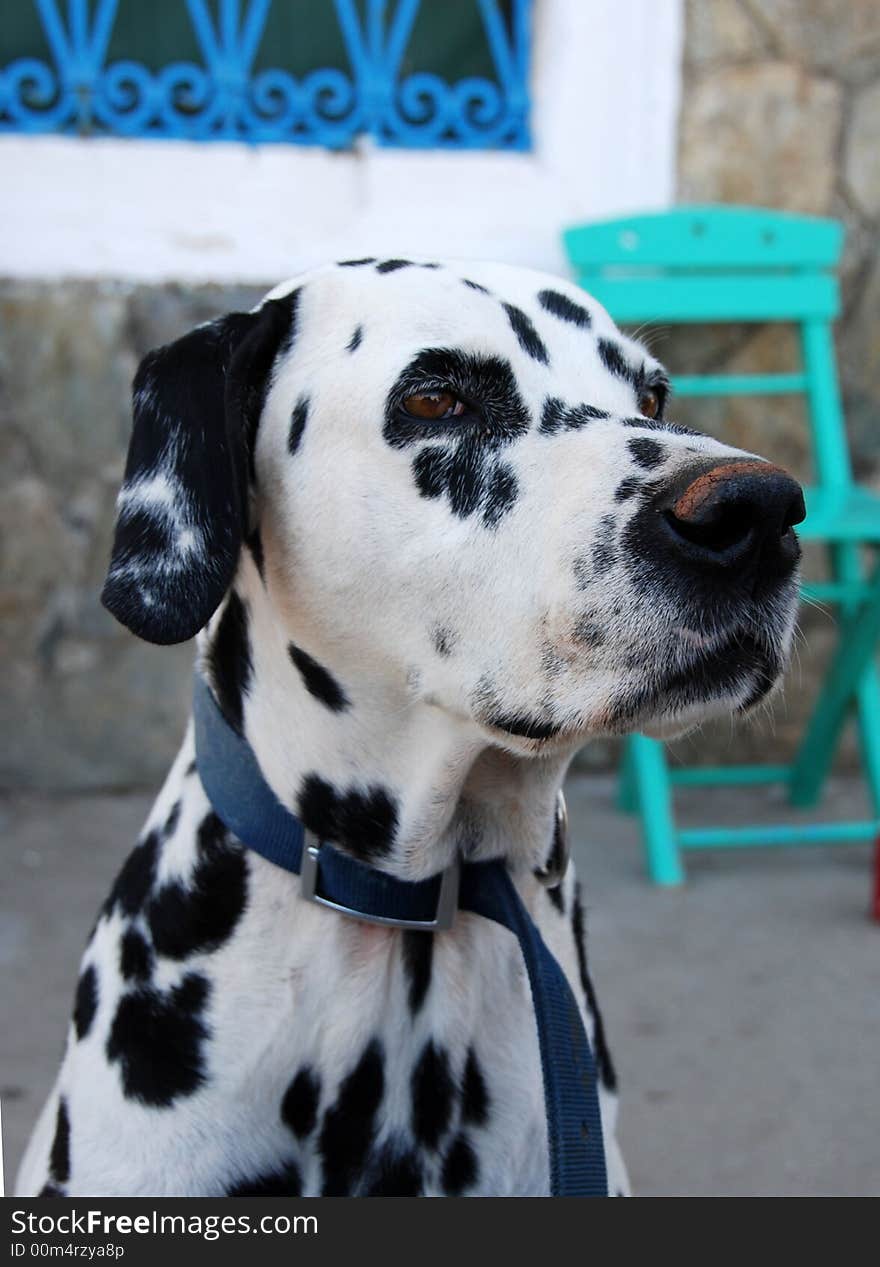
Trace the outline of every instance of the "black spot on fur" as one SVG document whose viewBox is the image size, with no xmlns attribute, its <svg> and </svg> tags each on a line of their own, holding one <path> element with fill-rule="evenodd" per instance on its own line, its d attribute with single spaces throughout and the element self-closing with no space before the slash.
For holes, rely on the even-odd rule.
<svg viewBox="0 0 880 1267">
<path fill-rule="evenodd" d="M 296 404 L 292 412 L 287 444 L 288 452 L 292 455 L 296 453 L 300 445 L 307 421 L 309 409 L 309 398 L 301 397 Z"/>
<path fill-rule="evenodd" d="M 540 427 L 540 431 L 545 434 L 552 434 L 564 428 L 567 411 L 561 399 L 557 397 L 546 397 L 543 408 Z"/>
<path fill-rule="evenodd" d="M 464 285 L 475 291 L 489 296 L 491 292 L 483 285 L 470 279 L 464 278 L 462 280 Z"/>
<path fill-rule="evenodd" d="M 431 447 L 418 454 L 413 464 L 417 485 L 424 496 L 434 498 L 446 492 L 453 513 L 461 518 L 467 518 L 477 510 L 483 500 L 486 489 L 487 470 L 481 446 L 473 437 L 465 437 L 452 452 Z"/>
<path fill-rule="evenodd" d="M 429 1148 L 436 1148 L 449 1126 L 454 1102 L 455 1089 L 450 1070 L 448 1056 L 445 1050 L 429 1040 L 424 1047 L 411 1077 L 412 1113 L 412 1130 L 418 1141 Z"/>
<path fill-rule="evenodd" d="M 250 552 L 259 575 L 261 579 L 265 579 L 264 566 L 264 553 L 261 535 L 259 529 L 256 527 L 247 539 L 247 546 Z"/>
<path fill-rule="evenodd" d="M 581 893 L 579 883 L 575 888 L 572 916 L 572 927 L 578 961 L 580 979 L 585 995 L 588 1008 L 594 1020 L 594 1045 L 597 1070 L 601 1082 L 610 1091 L 616 1090 L 618 1085 L 616 1073 L 611 1058 L 606 1039 L 603 1020 L 599 1009 L 592 982 L 588 972 L 583 908 L 581 902 Z"/>
<path fill-rule="evenodd" d="M 638 374 L 637 370 L 628 362 L 620 345 L 608 338 L 600 338 L 597 343 L 598 353 L 603 364 L 614 376 L 635 384 Z"/>
<path fill-rule="evenodd" d="M 141 933 L 136 928 L 128 928 L 124 934 L 120 944 L 120 972 L 125 980 L 145 981 L 149 979 L 152 973 L 154 960 L 152 949 Z"/>
<path fill-rule="evenodd" d="M 573 570 L 579 589 L 587 589 L 592 579 L 592 568 L 588 559 L 584 556 L 578 556 L 574 561 L 573 566 Z"/>
<path fill-rule="evenodd" d="M 613 566 L 617 557 L 617 547 L 615 539 L 616 521 L 613 515 L 605 515 L 599 522 L 597 529 L 597 539 L 593 546 L 592 553 L 592 563 L 595 576 L 601 576 Z"/>
<path fill-rule="evenodd" d="M 615 502 L 620 503 L 630 498 L 637 493 L 644 483 L 640 478 L 632 476 L 624 479 L 618 486 L 615 492 L 614 497 Z"/>
<path fill-rule="evenodd" d="M 368 1179 L 365 1195 L 371 1197 L 416 1197 L 422 1194 L 422 1180 L 420 1168 L 416 1157 L 410 1150 L 397 1151 L 389 1144 L 382 1151 L 375 1170 Z"/>
<path fill-rule="evenodd" d="M 552 289 L 544 289 L 538 293 L 538 301 L 544 309 L 559 318 L 585 329 L 591 328 L 591 315 L 585 308 L 578 304 L 562 293 Z"/>
<path fill-rule="evenodd" d="M 487 527 L 494 527 L 500 520 L 516 503 L 519 491 L 518 483 L 512 469 L 506 463 L 499 463 L 495 468 L 490 478 L 485 494 L 483 520 Z"/>
<path fill-rule="evenodd" d="M 481 1126 L 488 1120 L 489 1110 L 489 1096 L 479 1063 L 474 1049 L 470 1047 L 465 1066 L 463 1082 L 461 1116 L 463 1122 Z"/>
<path fill-rule="evenodd" d="M 487 719 L 486 724 L 514 735 L 532 739 L 543 740 L 556 736 L 560 731 L 561 727 L 557 724 L 523 714 L 513 714 L 509 715 L 494 715 Z"/>
<path fill-rule="evenodd" d="M 484 514 L 488 512 L 487 495 L 487 466 L 485 454 L 479 442 L 472 437 L 464 437 L 454 450 L 446 450 L 436 446 L 429 446 L 419 452 L 413 462 L 413 469 L 417 486 L 424 497 L 433 499 L 447 494 L 452 512 L 461 518 L 468 518 L 483 504 Z"/>
<path fill-rule="evenodd" d="M 452 653 L 455 642 L 455 636 L 446 628 L 439 626 L 434 629 L 432 636 L 432 643 L 437 654 L 444 658 L 448 658 Z"/>
<path fill-rule="evenodd" d="M 415 1016 L 422 1007 L 431 982 L 434 941 L 433 933 L 411 930 L 402 932 L 402 952 L 404 968 L 408 981 L 408 1002 L 411 1013 Z"/>
<path fill-rule="evenodd" d="M 229 596 L 213 640 L 206 655 L 206 663 L 219 705 L 226 719 L 238 734 L 242 735 L 244 697 L 250 682 L 252 666 L 248 629 L 248 611 L 240 597 L 233 591 Z"/>
<path fill-rule="evenodd" d="M 241 1181 L 227 1191 L 227 1197 L 301 1197 L 302 1187 L 299 1169 L 293 1161 L 285 1164 L 281 1170 L 273 1171 Z"/>
<path fill-rule="evenodd" d="M 446 486 L 448 469 L 448 455 L 443 449 L 435 446 L 428 446 L 417 454 L 413 466 L 417 485 L 422 495 L 428 498 L 435 498 L 441 496 Z"/>
<path fill-rule="evenodd" d="M 162 830 L 154 828 L 135 848 L 127 858 L 111 889 L 103 907 L 103 913 L 108 916 L 117 908 L 125 915 L 135 915 L 142 910 L 153 887 L 161 844 L 176 829 L 180 812 L 179 799 L 172 808 Z M 195 774 L 196 768 L 194 760 L 187 769 L 186 775 Z"/>
<path fill-rule="evenodd" d="M 613 567 L 617 558 L 617 548 L 613 539 L 605 539 L 596 541 L 592 550 L 592 565 L 594 577 L 600 577 Z"/>
<path fill-rule="evenodd" d="M 122 995 L 106 1045 L 107 1058 L 112 1063 L 119 1062 L 124 1093 L 128 1098 L 157 1107 L 169 1107 L 176 1099 L 194 1093 L 206 1081 L 201 1048 L 209 1034 L 202 1016 L 209 994 L 209 982 L 203 975 L 189 972 L 178 986 L 166 992 L 144 986 Z"/>
<path fill-rule="evenodd" d="M 398 822 L 397 804 L 383 787 L 374 784 L 363 789 L 356 786 L 340 791 L 314 772 L 304 776 L 298 796 L 299 815 L 306 827 L 321 839 L 333 841 L 359 858 L 369 862 L 388 854 L 393 846 Z"/>
<path fill-rule="evenodd" d="M 455 348 L 427 348 L 418 353 L 399 375 L 387 398 L 384 437 L 393 448 L 404 448 L 429 438 L 435 440 L 441 437 L 458 438 L 477 431 L 487 447 L 499 447 L 526 433 L 529 429 L 530 417 L 517 388 L 516 379 L 509 361 L 499 357 L 467 353 Z M 407 397 L 422 392 L 441 389 L 459 392 L 462 398 L 475 403 L 480 412 L 447 420 L 425 421 L 406 414 L 401 407 Z"/>
<path fill-rule="evenodd" d="M 78 1040 L 83 1039 L 90 1031 L 98 1005 L 98 978 L 94 966 L 89 965 L 84 971 L 79 978 L 76 991 L 73 1018 L 76 1035 Z"/>
<path fill-rule="evenodd" d="M 460 1196 L 465 1190 L 474 1186 L 478 1177 L 478 1165 L 476 1156 L 472 1147 L 464 1135 L 458 1135 L 453 1142 L 443 1164 L 442 1185 L 445 1193 L 450 1196 Z"/>
<path fill-rule="evenodd" d="M 363 325 L 358 325 L 355 329 L 347 345 L 347 350 L 351 353 L 355 352 L 361 344 L 363 336 Z"/>
<path fill-rule="evenodd" d="M 435 498 L 446 495 L 453 513 L 464 519 L 482 509 L 486 525 L 493 526 L 512 502 L 512 474 L 494 460 L 492 452 L 529 431 L 530 417 L 518 391 L 511 365 L 501 358 L 475 356 L 452 349 L 428 349 L 418 354 L 399 376 L 387 399 L 384 437 L 395 449 L 431 441 L 418 451 L 413 463 L 415 483 L 424 497 Z M 471 403 L 465 415 L 429 423 L 406 414 L 401 405 L 408 396 L 430 390 L 452 390 Z"/>
<path fill-rule="evenodd" d="M 394 258 L 379 263 L 376 267 L 376 272 L 382 274 L 390 273 L 404 268 L 413 266 L 411 261 L 404 259 Z"/>
<path fill-rule="evenodd" d="M 606 419 L 610 416 L 607 411 L 588 404 L 580 404 L 566 407 L 558 397 L 548 397 L 543 406 L 540 430 L 542 434 L 555 434 L 561 431 L 576 430 L 588 425 L 593 421 Z"/>
<path fill-rule="evenodd" d="M 248 468 L 251 482 L 256 483 L 254 460 L 258 430 L 266 397 L 271 381 L 271 372 L 280 352 L 290 350 L 297 338 L 302 287 L 297 287 L 286 296 L 265 302 L 260 311 L 272 317 L 271 337 L 266 337 L 256 344 L 246 361 L 247 380 L 239 385 L 233 380 L 231 386 L 238 390 L 231 394 L 227 384 L 227 394 L 236 400 L 247 439 Z"/>
<path fill-rule="evenodd" d="M 214 813 L 210 811 L 199 826 L 197 860 L 188 886 L 176 879 L 162 885 L 149 904 L 147 914 L 151 934 L 157 954 L 181 961 L 191 955 L 215 950 L 229 938 L 244 911 L 247 900 L 247 864 L 243 848 L 230 842 L 225 826 Z"/>
<path fill-rule="evenodd" d="M 66 1196 L 66 1192 L 62 1189 L 50 1183 L 45 1183 L 36 1196 L 42 1198 L 62 1198 Z"/>
<path fill-rule="evenodd" d="M 112 887 L 104 908 L 108 916 L 117 906 L 125 915 L 134 915 L 143 908 L 154 882 L 161 834 L 155 829 L 129 855 Z"/>
<path fill-rule="evenodd" d="M 56 1127 L 50 1154 L 50 1170 L 51 1178 L 58 1184 L 66 1183 L 70 1176 L 70 1124 L 66 1099 L 62 1096 L 59 1100 L 56 1119 Z"/>
<path fill-rule="evenodd" d="M 324 1165 L 323 1196 L 347 1196 L 357 1181 L 374 1138 L 377 1116 L 384 1093 L 384 1052 L 378 1040 L 373 1040 L 366 1048 L 352 1072 L 341 1083 L 337 1100 L 325 1113 L 319 1139 L 319 1145 Z"/>
<path fill-rule="evenodd" d="M 584 615 L 577 620 L 574 629 L 574 637 L 579 641 L 592 648 L 602 646 L 606 640 L 605 630 L 591 615 Z"/>
<path fill-rule="evenodd" d="M 352 259 L 337 262 L 339 267 L 357 267 L 369 265 L 376 262 L 376 257 L 362 257 L 364 258 Z"/>
<path fill-rule="evenodd" d="M 281 1119 L 298 1138 L 303 1139 L 312 1132 L 316 1124 L 321 1085 L 319 1077 L 307 1066 L 298 1071 L 284 1095 L 281 1106 Z"/>
<path fill-rule="evenodd" d="M 530 318 L 522 310 L 515 306 L 507 303 L 501 303 L 521 348 L 531 357 L 542 364 L 549 364 L 549 357 L 546 347 L 537 332 Z"/>
<path fill-rule="evenodd" d="M 651 469 L 661 464 L 666 459 L 666 451 L 663 446 L 653 439 L 639 437 L 628 441 L 627 447 L 633 459 L 643 468 Z"/>
<path fill-rule="evenodd" d="M 167 841 L 175 832 L 179 823 L 181 811 L 181 801 L 179 797 L 173 804 L 163 827 L 163 836 Z"/>
<path fill-rule="evenodd" d="M 345 692 L 329 671 L 291 641 L 288 645 L 288 653 L 292 662 L 298 670 L 309 693 L 333 712 L 346 711 L 350 706 L 350 702 Z"/>
</svg>

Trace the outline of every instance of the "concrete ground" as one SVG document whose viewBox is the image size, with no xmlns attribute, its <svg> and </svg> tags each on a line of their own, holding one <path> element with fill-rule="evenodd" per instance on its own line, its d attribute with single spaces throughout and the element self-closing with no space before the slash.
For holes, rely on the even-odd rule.
<svg viewBox="0 0 880 1267">
<path fill-rule="evenodd" d="M 687 886 L 675 892 L 653 890 L 644 878 L 635 824 L 613 810 L 611 780 L 579 777 L 568 788 L 576 860 L 587 900 L 590 952 L 623 1089 L 622 1137 L 635 1188 L 640 1194 L 880 1194 L 880 927 L 867 921 L 870 848 L 864 845 L 692 855 Z M 0 1085 L 8 1185 L 60 1057 L 81 949 L 97 909 L 149 806 L 144 796 L 107 796 L 47 801 L 16 797 L 2 805 L 3 864 L 0 875 Z M 745 812 L 757 820 L 783 817 L 769 788 L 741 793 L 693 793 L 693 804 L 716 823 L 736 823 Z M 829 816 L 851 816 L 863 810 L 858 785 L 843 781 L 834 784 L 825 809 Z"/>
</svg>

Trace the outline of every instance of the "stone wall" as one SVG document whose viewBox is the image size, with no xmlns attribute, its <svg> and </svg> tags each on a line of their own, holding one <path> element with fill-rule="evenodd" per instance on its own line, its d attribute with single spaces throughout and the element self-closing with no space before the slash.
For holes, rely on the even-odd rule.
<svg viewBox="0 0 880 1267">
<path fill-rule="evenodd" d="M 880 485 L 880 182 L 880 4 L 875 0 L 687 0 L 679 159 L 679 200 L 683 202 L 725 202 L 761 205 L 838 218 L 846 224 L 847 240 L 842 269 L 843 311 L 837 330 L 838 354 L 848 429 L 858 476 Z M 749 361 L 758 368 L 771 367 L 782 348 L 777 337 L 755 329 L 703 340 L 693 354 L 695 362 L 724 367 Z M 729 412 L 736 433 L 746 435 L 769 426 L 786 459 L 805 466 L 801 419 L 792 406 L 776 403 L 770 419 L 766 410 L 744 404 Z"/>
<path fill-rule="evenodd" d="M 848 232 L 842 270 L 843 311 L 836 333 L 842 393 L 854 465 L 858 478 L 880 489 L 880 92 L 880 4 L 875 0 L 687 0 L 679 153 L 679 202 L 761 205 L 842 219 Z M 775 704 L 771 719 L 744 727 L 715 726 L 675 747 L 678 755 L 691 762 L 741 754 L 764 760 L 786 758 L 802 729 L 820 674 L 834 641 L 834 625 L 827 612 L 801 609 L 802 637 L 783 700 Z M 797 398 L 684 402 L 675 411 L 685 421 L 749 449 L 765 453 L 808 480 L 811 466 L 804 412 Z M 780 327 L 743 326 L 647 333 L 657 354 L 678 372 L 770 372 L 796 364 L 797 344 L 792 332 Z M 824 560 L 814 552 L 805 561 L 809 576 L 823 575 Z M 853 761 L 850 735 L 842 760 Z"/>
<path fill-rule="evenodd" d="M 139 642 L 118 625 L 98 604 L 110 547 L 115 503 L 130 431 L 130 381 L 140 357 L 152 347 L 221 312 L 252 305 L 265 288 L 132 287 L 120 284 L 0 282 L 0 540 L 2 544 L 0 607 L 0 653 L 4 668 L 0 728 L 3 738 L 0 786 L 59 790 L 156 785 L 181 737 L 187 709 L 192 647 L 158 648 Z"/>
</svg>

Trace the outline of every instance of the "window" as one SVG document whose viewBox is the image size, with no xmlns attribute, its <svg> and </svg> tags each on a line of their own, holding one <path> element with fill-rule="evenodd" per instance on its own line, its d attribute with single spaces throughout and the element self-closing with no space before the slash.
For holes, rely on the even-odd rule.
<svg viewBox="0 0 880 1267">
<path fill-rule="evenodd" d="M 4 6 L 0 21 L 0 131 L 305 144 L 344 149 L 362 134 L 385 146 L 519 150 L 529 149 L 529 69 L 531 0 L 248 0 L 43 0 Z"/>
</svg>

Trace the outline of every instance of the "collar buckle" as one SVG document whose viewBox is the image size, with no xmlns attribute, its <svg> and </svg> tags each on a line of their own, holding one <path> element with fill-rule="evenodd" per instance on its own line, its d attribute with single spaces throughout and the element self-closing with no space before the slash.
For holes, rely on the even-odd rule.
<svg viewBox="0 0 880 1267">
<path fill-rule="evenodd" d="M 460 875 L 460 863 L 457 859 L 441 873 L 441 879 L 435 915 L 432 920 L 415 920 L 381 915 L 352 908 L 326 897 L 318 891 L 321 845 L 311 833 L 306 833 L 303 850 L 300 874 L 300 894 L 303 899 L 353 919 L 386 927 L 428 932 L 446 931 L 453 927 L 458 906 Z"/>
</svg>

